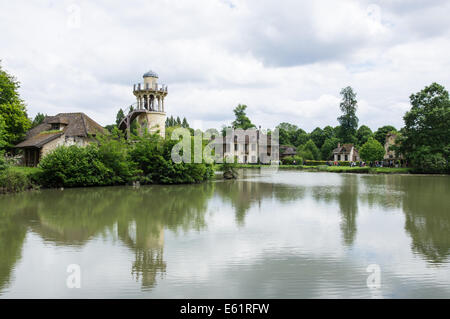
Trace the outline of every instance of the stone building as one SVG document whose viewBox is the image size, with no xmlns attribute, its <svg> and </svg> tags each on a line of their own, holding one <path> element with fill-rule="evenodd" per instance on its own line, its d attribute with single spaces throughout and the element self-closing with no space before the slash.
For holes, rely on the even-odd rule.
<svg viewBox="0 0 450 319">
<path fill-rule="evenodd" d="M 85 146 L 92 141 L 95 136 L 101 134 L 105 133 L 105 129 L 89 117 L 83 113 L 60 113 L 55 116 L 46 116 L 42 123 L 32 129 L 28 132 L 24 141 L 14 147 L 23 151 L 23 165 L 30 166 L 36 166 L 42 157 L 57 147 L 63 145 L 69 146 L 72 145 Z"/>
<path fill-rule="evenodd" d="M 168 93 L 168 88 L 166 85 L 158 83 L 158 75 L 154 72 L 150 70 L 143 75 L 143 83 L 134 84 L 133 89 L 133 93 L 137 100 L 136 109 L 128 114 L 119 124 L 119 129 L 127 130 L 128 134 L 133 121 L 136 120 L 141 131 L 144 129 L 151 133 L 159 132 L 159 133 L 164 139 L 165 135 L 165 123 L 166 119 L 165 106 L 164 100 Z"/>
<path fill-rule="evenodd" d="M 359 154 L 357 150 L 354 146 L 353 144 L 342 144 L 338 143 L 338 147 L 333 150 L 333 157 L 334 161 L 360 161 Z"/>
<path fill-rule="evenodd" d="M 386 135 L 385 143 L 384 145 L 385 151 L 384 162 L 385 162 L 390 165 L 395 165 L 397 161 L 400 161 L 403 165 L 403 158 L 400 154 L 396 154 L 396 152 L 395 151 L 390 149 L 390 148 L 398 143 L 396 142 L 398 135 L 395 133 L 391 132 Z"/>
</svg>

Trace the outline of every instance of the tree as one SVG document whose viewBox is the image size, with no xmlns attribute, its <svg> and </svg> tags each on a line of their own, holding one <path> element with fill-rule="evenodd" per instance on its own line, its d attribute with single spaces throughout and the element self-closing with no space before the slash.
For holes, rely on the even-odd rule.
<svg viewBox="0 0 450 319">
<path fill-rule="evenodd" d="M 245 111 L 247 107 L 248 106 L 239 104 L 233 111 L 235 115 L 235 119 L 232 123 L 232 126 L 234 129 L 239 128 L 246 130 L 247 129 L 255 127 L 255 125 L 251 123 L 250 119 L 246 116 L 246 115 Z"/>
<path fill-rule="evenodd" d="M 383 145 L 385 144 L 387 134 L 391 132 L 396 132 L 396 128 L 395 127 L 390 125 L 385 125 L 387 126 L 380 127 L 374 134 L 374 138 Z"/>
<path fill-rule="evenodd" d="M 46 116 L 46 115 L 43 114 L 38 112 L 33 121 L 31 127 L 33 128 L 37 126 L 43 122 Z"/>
<path fill-rule="evenodd" d="M 125 117 L 125 115 L 123 110 L 122 108 L 120 109 L 119 110 L 116 115 L 116 124 L 118 127 L 121 122 Z"/>
<path fill-rule="evenodd" d="M 325 126 L 323 130 L 323 134 L 325 138 L 324 140 L 336 137 L 335 129 L 334 128 L 330 126 Z"/>
<path fill-rule="evenodd" d="M 307 143 L 307 142 L 310 138 L 308 133 L 307 133 L 302 129 L 300 128 L 293 134 L 292 139 L 292 144 L 297 147 L 298 147 Z"/>
<path fill-rule="evenodd" d="M 405 155 L 406 159 L 410 160 L 416 168 L 424 172 L 442 172 L 449 171 L 450 144 L 450 100 L 448 91 L 442 86 L 436 83 L 434 83 L 419 92 L 410 96 L 411 110 L 406 113 L 404 117 L 405 126 L 402 130 L 402 136 L 399 142 L 400 146 L 400 152 Z"/>
<path fill-rule="evenodd" d="M 324 132 L 321 128 L 317 127 L 310 133 L 310 137 L 311 139 L 315 144 L 318 148 L 321 148 L 326 138 Z"/>
<path fill-rule="evenodd" d="M 345 143 L 356 143 L 356 132 L 358 125 L 358 119 L 356 115 L 357 104 L 356 95 L 353 91 L 353 89 L 349 86 L 341 90 L 342 100 L 340 104 L 340 108 L 343 114 L 343 115 L 337 118 L 340 124 L 339 135 L 338 137 Z"/>
<path fill-rule="evenodd" d="M 361 125 L 356 134 L 357 142 L 358 140 L 357 145 L 360 146 L 361 146 L 365 144 L 369 138 L 373 136 L 372 130 L 367 126 L 365 125 Z M 382 144 L 384 145 L 384 141 Z"/>
<path fill-rule="evenodd" d="M 177 126 L 181 126 L 182 122 L 181 124 L 181 120 L 179 116 L 177 116 L 176 120 L 176 124 Z"/>
<path fill-rule="evenodd" d="M 182 123 L 181 127 L 182 126 L 184 128 L 189 128 L 189 125 L 185 117 L 184 116 Z"/>
<path fill-rule="evenodd" d="M 325 160 L 330 160 L 330 159 L 332 156 L 332 152 L 337 146 L 339 141 L 337 138 L 334 137 L 326 139 L 321 148 L 322 159 Z"/>
<path fill-rule="evenodd" d="M 299 149 L 298 154 L 300 156 L 305 160 L 320 160 L 321 156 L 321 154 L 319 150 L 312 140 L 308 140 L 305 145 L 304 145 Z"/>
<path fill-rule="evenodd" d="M 7 147 L 11 147 L 22 139 L 27 131 L 31 126 L 31 121 L 27 116 L 25 104 L 23 102 L 20 98 L 18 91 L 20 84 L 13 76 L 4 71 L 0 64 L 0 115 L 2 116 L 4 123 L 4 139 Z"/>
<path fill-rule="evenodd" d="M 282 145 L 294 145 L 294 140 L 295 134 L 298 129 L 299 128 L 295 125 L 286 122 L 282 122 L 284 123 L 281 123 L 275 128 L 279 130 L 279 144 Z"/>
<path fill-rule="evenodd" d="M 370 137 L 366 143 L 360 148 L 359 154 L 362 160 L 369 162 L 379 161 L 383 160 L 383 158 L 385 154 L 385 150 L 382 144 L 372 137 Z"/>
</svg>

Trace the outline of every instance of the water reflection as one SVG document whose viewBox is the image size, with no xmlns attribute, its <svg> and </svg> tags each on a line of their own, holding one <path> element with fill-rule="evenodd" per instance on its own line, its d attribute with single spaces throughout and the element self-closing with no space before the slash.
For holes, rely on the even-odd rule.
<svg viewBox="0 0 450 319">
<path fill-rule="evenodd" d="M 447 267 L 450 250 L 450 178 L 435 176 L 403 176 L 284 172 L 279 172 L 272 176 L 263 176 L 253 169 L 237 181 L 218 181 L 199 185 L 153 186 L 139 188 L 119 187 L 58 190 L 44 190 L 40 192 L 0 196 L 0 293 L 13 283 L 12 273 L 21 259 L 23 247 L 29 232 L 39 236 L 46 244 L 57 247 L 70 247 L 80 250 L 97 237 L 111 244 L 118 243 L 130 253 L 129 275 L 140 284 L 141 290 L 153 290 L 168 272 L 167 239 L 175 236 L 177 244 L 184 241 L 187 233 L 192 231 L 209 234 L 208 223 L 220 212 L 210 211 L 212 202 L 217 201 L 221 203 L 224 212 L 234 212 L 234 225 L 242 232 L 251 227 L 255 220 L 254 211 L 264 212 L 271 209 L 288 212 L 301 218 L 306 217 L 299 213 L 302 207 L 308 207 L 312 215 L 316 214 L 321 227 L 327 227 L 327 219 L 336 215 L 336 241 L 344 248 L 355 247 L 365 229 L 360 216 L 366 217 L 369 210 L 382 224 L 384 216 L 379 212 L 390 212 L 404 217 L 404 228 L 395 229 L 412 240 L 401 248 L 412 252 L 436 268 Z M 289 275 L 293 281 L 301 275 L 295 273 L 296 263 L 310 263 L 312 259 L 317 263 L 328 262 L 331 269 L 340 263 L 348 265 L 348 261 L 335 261 L 335 256 L 330 259 L 304 256 L 311 252 L 305 248 L 310 242 L 304 241 L 290 242 L 288 246 L 303 250 L 297 255 L 290 252 L 284 257 L 280 249 L 276 251 L 277 260 L 270 260 L 271 255 L 266 256 L 263 267 L 273 264 L 283 270 L 285 260 L 291 260 Z M 257 226 L 272 229 L 281 234 L 292 226 L 286 221 L 295 222 L 295 218 L 288 218 L 278 223 L 274 214 L 274 222 Z M 232 268 L 228 273 L 239 273 L 244 268 Z M 226 235 L 239 236 L 228 229 Z M 383 236 L 383 229 L 375 234 Z M 375 237 L 370 240 L 383 242 Z"/>
</svg>

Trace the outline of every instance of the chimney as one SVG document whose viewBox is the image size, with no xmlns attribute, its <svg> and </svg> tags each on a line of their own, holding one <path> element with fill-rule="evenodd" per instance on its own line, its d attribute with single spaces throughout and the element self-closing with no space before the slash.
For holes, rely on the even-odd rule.
<svg viewBox="0 0 450 319">
<path fill-rule="evenodd" d="M 340 146 L 340 142 L 338 142 L 338 149 Z"/>
</svg>

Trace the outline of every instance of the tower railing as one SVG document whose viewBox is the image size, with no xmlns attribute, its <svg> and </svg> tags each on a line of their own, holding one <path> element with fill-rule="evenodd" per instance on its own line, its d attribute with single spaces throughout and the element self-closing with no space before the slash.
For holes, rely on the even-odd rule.
<svg viewBox="0 0 450 319">
<path fill-rule="evenodd" d="M 133 91 L 151 91 L 168 92 L 168 86 L 164 84 L 162 84 L 154 83 L 154 84 L 150 86 L 149 83 L 144 84 L 138 83 L 133 85 Z"/>
</svg>

